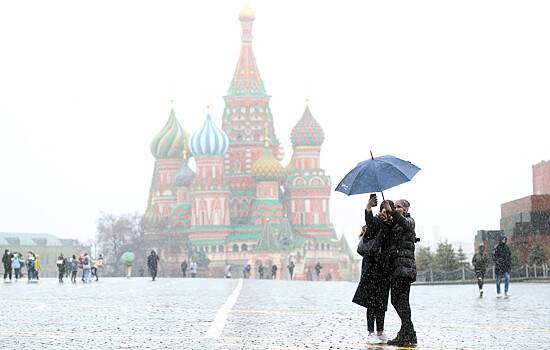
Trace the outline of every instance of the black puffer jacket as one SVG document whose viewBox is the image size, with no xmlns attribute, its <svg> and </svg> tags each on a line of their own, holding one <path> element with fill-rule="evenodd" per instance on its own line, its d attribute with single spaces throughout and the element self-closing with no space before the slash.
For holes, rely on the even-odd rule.
<svg viewBox="0 0 550 350">
<path fill-rule="evenodd" d="M 493 258 L 495 265 L 495 271 L 497 274 L 501 274 L 505 272 L 511 272 L 511 261 L 512 263 L 511 255 L 511 251 L 507 244 L 500 243 L 494 248 Z"/>
<path fill-rule="evenodd" d="M 388 253 L 389 244 L 388 239 L 391 232 L 392 226 L 377 217 L 373 217 L 372 211 L 365 211 L 365 218 L 367 229 L 365 233 L 361 238 L 357 250 L 359 254 L 363 256 L 361 278 L 355 294 L 352 301 L 357 304 L 369 308 L 374 308 L 378 310 L 387 310 L 389 290 Z"/>
<path fill-rule="evenodd" d="M 396 211 L 391 214 L 395 223 L 391 233 L 389 254 L 391 274 L 392 279 L 398 278 L 405 279 L 411 282 L 416 281 L 415 245 L 416 240 L 415 227 L 415 220 L 407 213 L 403 215 Z"/>
</svg>

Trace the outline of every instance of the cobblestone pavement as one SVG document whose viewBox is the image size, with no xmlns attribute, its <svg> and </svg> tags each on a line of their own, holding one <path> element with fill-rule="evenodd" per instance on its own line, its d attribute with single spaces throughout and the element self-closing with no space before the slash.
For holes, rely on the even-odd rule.
<svg viewBox="0 0 550 350">
<path fill-rule="evenodd" d="M 347 282 L 302 282 L 259 280 L 245 280 L 235 305 L 230 311 L 221 336 L 215 339 L 203 339 L 220 309 L 236 288 L 238 280 L 208 279 L 163 279 L 153 282 L 145 278 L 124 279 L 107 278 L 89 285 L 59 285 L 55 279 L 42 279 L 37 285 L 23 282 L 0 285 L 0 348 L 49 349 L 263 349 L 392 349 L 388 346 L 376 347 L 365 345 L 366 331 L 365 310 L 350 302 L 357 285 Z M 413 317 L 419 341 L 418 349 L 522 349 L 547 348 L 550 343 L 550 284 L 515 283 L 511 288 L 513 295 L 510 299 L 497 299 L 493 285 L 486 285 L 486 297 L 478 299 L 476 285 L 414 286 L 411 292 Z M 386 329 L 388 336 L 394 336 L 400 324 L 391 305 L 387 314 Z"/>
</svg>

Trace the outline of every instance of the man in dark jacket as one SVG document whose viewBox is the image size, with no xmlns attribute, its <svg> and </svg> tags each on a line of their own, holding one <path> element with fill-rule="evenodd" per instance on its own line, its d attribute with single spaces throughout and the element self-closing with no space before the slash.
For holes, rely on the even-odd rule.
<svg viewBox="0 0 550 350">
<path fill-rule="evenodd" d="M 509 296 L 508 290 L 509 290 L 510 277 L 511 267 L 511 253 L 510 249 L 507 245 L 507 236 L 502 236 L 500 241 L 498 245 L 494 248 L 493 259 L 495 264 L 495 268 L 497 291 L 497 298 L 501 298 L 501 294 L 500 287 L 501 279 L 504 278 L 505 288 L 505 297 Z"/>
<path fill-rule="evenodd" d="M 64 258 L 63 253 L 60 253 L 60 254 L 57 259 L 56 263 L 58 270 L 58 275 L 59 283 L 63 283 L 63 278 L 65 274 L 66 263 L 66 259 Z"/>
<path fill-rule="evenodd" d="M 4 269 L 4 281 L 9 275 L 9 279 L 11 282 L 12 276 L 12 258 L 13 256 L 7 248 L 2 258 L 2 261 Z"/>
<path fill-rule="evenodd" d="M 395 202 L 395 208 L 393 211 L 388 203 L 383 203 L 386 210 L 392 218 L 393 226 L 391 233 L 389 254 L 391 277 L 390 283 L 391 297 L 391 302 L 395 309 L 401 320 L 401 327 L 395 339 L 388 341 L 387 345 L 402 346 L 415 346 L 417 342 L 416 333 L 411 318 L 411 310 L 409 300 L 411 284 L 416 280 L 415 245 L 416 241 L 415 228 L 415 222 L 408 212 L 410 204 L 406 199 L 401 199 Z"/>
<path fill-rule="evenodd" d="M 158 256 L 154 250 L 153 249 L 148 257 L 147 262 L 147 264 L 148 268 L 152 277 L 152 281 L 155 281 L 156 275 L 157 277 L 158 265 L 159 258 Z"/>
<path fill-rule="evenodd" d="M 185 260 L 180 264 L 182 265 L 180 265 L 183 277 L 185 278 L 186 276 L 187 266 L 188 268 L 187 261 Z"/>
<path fill-rule="evenodd" d="M 483 286 L 484 278 L 488 263 L 488 257 L 486 253 L 484 244 L 481 244 L 478 249 L 478 252 L 473 256 L 472 262 L 478 283 L 479 292 L 480 294 L 480 299 L 483 295 Z"/>
</svg>

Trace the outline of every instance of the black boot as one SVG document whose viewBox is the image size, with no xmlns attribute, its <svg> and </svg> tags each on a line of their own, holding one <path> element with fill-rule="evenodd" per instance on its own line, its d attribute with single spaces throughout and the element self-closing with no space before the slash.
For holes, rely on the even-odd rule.
<svg viewBox="0 0 550 350">
<path fill-rule="evenodd" d="M 387 342 L 388 345 L 396 346 L 411 347 L 415 347 L 417 344 L 416 332 L 414 331 L 406 333 L 405 333 L 401 331 L 397 334 L 396 338 Z"/>
</svg>

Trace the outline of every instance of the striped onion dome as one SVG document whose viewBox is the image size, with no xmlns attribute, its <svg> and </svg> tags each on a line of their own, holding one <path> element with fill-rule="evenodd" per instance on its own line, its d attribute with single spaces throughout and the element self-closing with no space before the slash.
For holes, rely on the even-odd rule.
<svg viewBox="0 0 550 350">
<path fill-rule="evenodd" d="M 322 128 L 312 115 L 308 107 L 306 107 L 303 115 L 294 127 L 291 132 L 291 140 L 293 147 L 306 146 L 321 146 L 324 141 L 324 132 Z"/>
<path fill-rule="evenodd" d="M 187 141 L 188 136 L 179 123 L 176 118 L 174 110 L 172 109 L 168 120 L 164 127 L 153 139 L 151 143 L 151 151 L 154 157 L 158 159 L 181 159 L 184 147 Z"/>
<path fill-rule="evenodd" d="M 286 170 L 274 156 L 270 148 L 266 148 L 263 155 L 253 164 L 252 171 L 255 177 L 259 178 L 278 179 L 282 178 L 286 176 Z"/>
<path fill-rule="evenodd" d="M 189 149 L 194 156 L 224 156 L 229 147 L 229 139 L 225 132 L 216 126 L 210 115 L 208 115 L 201 129 L 195 132 L 189 140 Z"/>
<path fill-rule="evenodd" d="M 156 228 L 160 225 L 161 221 L 161 216 L 156 206 L 150 205 L 147 209 L 142 219 L 142 223 L 144 227 L 144 228 L 149 229 Z"/>
</svg>

